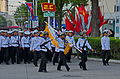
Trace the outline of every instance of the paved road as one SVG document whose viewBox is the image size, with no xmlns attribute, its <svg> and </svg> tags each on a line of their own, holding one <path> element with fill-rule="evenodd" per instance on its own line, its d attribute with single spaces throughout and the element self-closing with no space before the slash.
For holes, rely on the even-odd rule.
<svg viewBox="0 0 120 79">
<path fill-rule="evenodd" d="M 48 66 L 49 70 L 48 68 L 48 73 L 40 73 L 36 71 L 38 71 L 38 67 L 34 67 L 33 64 L 27 64 L 27 66 L 28 78 L 27 78 L 26 73 L 26 65 L 22 64 L 16 65 L 18 64 L 12 65 L 7 65 L 1 64 L 0 67 L 0 79 L 115 79 L 120 79 L 120 64 L 117 64 L 111 63 L 110 66 L 103 66 L 101 62 L 89 61 L 87 62 L 88 70 L 89 71 L 82 71 L 81 68 L 80 70 L 78 65 L 79 61 L 80 60 L 75 59 L 71 61 L 73 62 L 71 63 L 69 63 L 70 68 L 71 68 L 70 72 L 67 72 L 65 68 L 63 67 L 62 66 L 63 71 L 56 71 L 56 67 L 58 66 L 53 66 L 52 63 L 49 63 Z"/>
</svg>

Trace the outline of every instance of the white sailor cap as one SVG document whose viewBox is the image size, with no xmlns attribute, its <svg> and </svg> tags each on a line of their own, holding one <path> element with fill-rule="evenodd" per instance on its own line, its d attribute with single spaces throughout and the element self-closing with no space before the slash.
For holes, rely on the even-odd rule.
<svg viewBox="0 0 120 79">
<path fill-rule="evenodd" d="M 19 31 L 19 33 L 24 33 L 24 31 Z"/>
<path fill-rule="evenodd" d="M 11 34 L 13 33 L 13 31 L 9 31 L 6 33 Z"/>
<path fill-rule="evenodd" d="M 8 31 L 7 30 L 3 30 L 2 32 L 7 33 Z"/>
<path fill-rule="evenodd" d="M 71 30 L 67 32 L 72 33 L 74 32 Z"/>
<path fill-rule="evenodd" d="M 31 34 L 30 31 L 25 31 L 24 34 L 29 35 Z"/>
<path fill-rule="evenodd" d="M 0 33 L 4 31 L 2 30 L 0 30 Z"/>
<path fill-rule="evenodd" d="M 18 30 L 16 29 L 14 29 L 13 32 L 18 32 Z"/>
<path fill-rule="evenodd" d="M 33 33 L 33 34 L 38 33 L 38 30 L 34 30 Z"/>
</svg>

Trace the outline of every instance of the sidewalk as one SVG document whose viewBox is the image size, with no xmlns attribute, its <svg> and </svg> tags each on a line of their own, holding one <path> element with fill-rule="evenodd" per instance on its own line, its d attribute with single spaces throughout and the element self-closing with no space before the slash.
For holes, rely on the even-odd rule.
<svg viewBox="0 0 120 79">
<path fill-rule="evenodd" d="M 102 59 L 98 58 L 88 58 L 88 60 L 95 61 L 97 61 L 102 62 Z M 112 63 L 115 63 L 120 64 L 120 60 L 115 60 L 112 59 L 108 62 Z"/>
</svg>

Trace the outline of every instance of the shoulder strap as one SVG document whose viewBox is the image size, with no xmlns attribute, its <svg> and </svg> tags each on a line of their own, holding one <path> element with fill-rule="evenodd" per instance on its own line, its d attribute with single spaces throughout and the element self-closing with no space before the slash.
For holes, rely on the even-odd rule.
<svg viewBox="0 0 120 79">
<path fill-rule="evenodd" d="M 85 46 L 87 39 L 85 39 L 82 49 L 86 48 L 85 47 Z"/>
</svg>

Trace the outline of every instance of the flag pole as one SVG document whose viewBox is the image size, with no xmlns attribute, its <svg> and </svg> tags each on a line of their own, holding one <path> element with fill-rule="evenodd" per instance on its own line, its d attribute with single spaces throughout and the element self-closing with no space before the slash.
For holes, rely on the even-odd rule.
<svg viewBox="0 0 120 79">
<path fill-rule="evenodd" d="M 50 25 L 50 16 L 48 16 L 48 25 Z M 50 3 L 50 0 L 48 0 L 48 3 Z M 49 12 L 49 11 L 48 10 L 48 12 Z"/>
<path fill-rule="evenodd" d="M 56 28 L 55 24 L 55 20 L 56 20 L 54 15 L 53 20 L 53 28 Z M 53 0 L 53 4 L 55 4 L 55 0 Z"/>
</svg>

